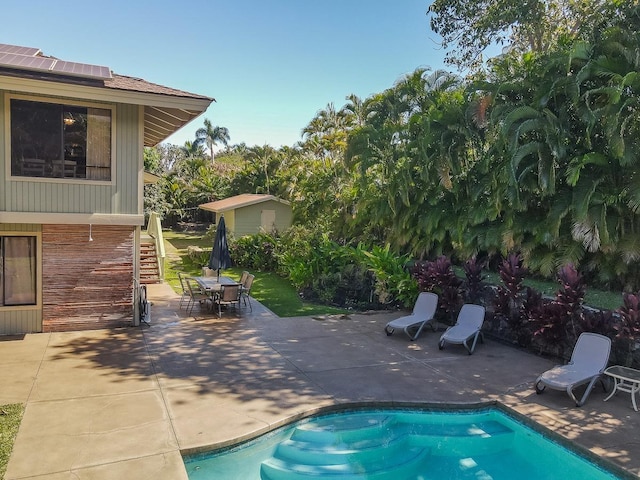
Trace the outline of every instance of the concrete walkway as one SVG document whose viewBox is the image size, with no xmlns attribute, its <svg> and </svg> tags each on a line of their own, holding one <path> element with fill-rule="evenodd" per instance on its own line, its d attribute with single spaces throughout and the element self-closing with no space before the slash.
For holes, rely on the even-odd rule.
<svg viewBox="0 0 640 480">
<path fill-rule="evenodd" d="M 438 334 L 428 331 L 413 343 L 400 333 L 386 338 L 382 329 L 392 315 L 380 314 L 321 319 L 308 318 L 279 318 L 254 301 L 253 313 L 243 308 L 239 318 L 196 314 L 194 319 L 178 309 L 178 298 L 167 285 L 153 285 L 148 291 L 153 302 L 151 327 L 28 335 L 18 338 L 0 338 L 0 404 L 23 403 L 27 405 L 5 479 L 93 480 L 131 478 L 187 479 L 180 452 L 231 444 L 319 408 L 335 404 L 368 401 L 461 403 L 498 400 L 619 466 L 640 477 L 640 412 L 633 411 L 628 393 L 619 393 L 607 403 L 601 386 L 596 387 L 584 407 L 575 409 L 566 393 L 551 391 L 536 396 L 531 386 L 537 375 L 554 364 L 550 361 L 489 340 L 470 357 L 461 346 L 449 346 L 440 352 L 437 347 Z"/>
</svg>

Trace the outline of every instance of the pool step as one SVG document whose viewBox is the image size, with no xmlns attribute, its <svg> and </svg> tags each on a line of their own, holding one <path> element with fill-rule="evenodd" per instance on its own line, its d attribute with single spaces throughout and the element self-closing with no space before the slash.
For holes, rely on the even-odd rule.
<svg viewBox="0 0 640 480">
<path fill-rule="evenodd" d="M 336 463 L 326 462 L 322 464 L 312 464 L 291 462 L 274 457 L 261 463 L 261 480 L 305 480 L 327 478 L 339 480 L 361 480 L 365 478 L 369 480 L 387 480 L 391 478 L 404 478 L 427 458 L 429 454 L 428 449 L 419 447 L 408 447 L 401 452 L 394 455 L 388 456 L 382 448 L 375 458 L 371 458 L 365 463 L 354 461 L 349 461 L 345 463 Z"/>
<path fill-rule="evenodd" d="M 459 454 L 472 455 L 496 453 L 509 448 L 515 435 L 514 431 L 500 422 L 491 420 L 462 424 L 451 424 L 447 425 L 437 424 L 418 424 L 409 426 L 409 434 L 412 439 L 412 444 L 420 446 L 430 447 L 433 455 L 455 455 Z"/>
<path fill-rule="evenodd" d="M 289 440 L 280 443 L 276 449 L 274 457 L 290 462 L 304 463 L 310 465 L 337 464 L 353 462 L 360 463 L 367 463 L 379 459 L 382 451 L 385 457 L 397 456 L 412 446 L 407 435 L 391 437 L 387 436 L 369 440 L 331 445 L 320 445 L 312 442 Z"/>
<path fill-rule="evenodd" d="M 300 425 L 293 431 L 289 440 L 281 442 L 270 459 L 261 463 L 261 476 L 262 480 L 299 480 L 321 478 L 332 478 L 336 480 L 368 479 L 375 480 L 402 478 L 408 476 L 429 456 L 460 454 L 469 455 L 496 453 L 508 448 L 515 433 L 502 423 L 489 419 L 467 422 L 448 423 L 428 422 L 413 422 L 411 418 L 398 422 L 385 415 L 367 415 L 343 418 L 329 418 Z"/>
<path fill-rule="evenodd" d="M 389 430 L 393 421 L 389 415 L 379 414 L 381 415 L 366 415 L 343 417 L 331 417 L 314 422 L 299 425 L 292 434 L 291 439 L 297 441 L 310 441 L 316 444 L 324 444 L 329 445 L 346 442 L 350 443 L 358 441 L 365 441 L 371 439 L 378 439 L 385 430 Z"/>
</svg>

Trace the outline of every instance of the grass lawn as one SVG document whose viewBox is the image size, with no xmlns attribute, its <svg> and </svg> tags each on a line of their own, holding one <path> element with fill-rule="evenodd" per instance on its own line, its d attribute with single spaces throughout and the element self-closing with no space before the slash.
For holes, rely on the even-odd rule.
<svg viewBox="0 0 640 480">
<path fill-rule="evenodd" d="M 319 305 L 303 302 L 289 281 L 271 272 L 259 272 L 251 271 L 256 276 L 251 291 L 251 296 L 281 317 L 309 316 L 313 315 L 346 313 L 346 310 L 323 305 Z M 177 273 L 181 272 L 194 276 L 200 275 L 202 266 L 193 262 L 187 252 L 188 246 L 210 249 L 213 241 L 211 238 L 203 238 L 203 234 L 197 234 L 167 231 L 163 231 L 165 239 L 166 258 L 165 263 L 165 280 L 176 292 L 181 293 L 181 288 Z M 244 268 L 240 267 L 224 269 L 224 275 L 234 279 L 238 281 Z"/>
<path fill-rule="evenodd" d="M 616 292 L 594 289 L 587 286 L 584 303 L 589 306 L 600 309 L 605 309 L 614 310 L 619 308 L 623 305 L 623 301 L 621 292 Z M 528 278 L 523 281 L 525 286 L 531 287 L 548 297 L 555 297 L 560 283 Z M 502 284 L 499 274 L 491 272 L 487 274 L 486 282 L 496 285 Z M 460 273 L 464 278 L 464 272 Z"/>
<path fill-rule="evenodd" d="M 0 478 L 4 478 L 4 476 L 9 459 L 18 430 L 24 409 L 22 404 L 9 404 L 0 406 Z"/>
</svg>

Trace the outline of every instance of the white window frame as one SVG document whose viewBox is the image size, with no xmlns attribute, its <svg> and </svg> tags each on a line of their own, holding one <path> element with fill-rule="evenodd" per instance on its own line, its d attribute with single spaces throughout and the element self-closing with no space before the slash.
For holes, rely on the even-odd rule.
<svg viewBox="0 0 640 480">
<path fill-rule="evenodd" d="M 8 181 L 16 181 L 46 183 L 63 183 L 97 185 L 115 185 L 116 169 L 116 105 L 107 103 L 98 103 L 58 97 L 49 97 L 33 95 L 26 95 L 6 93 L 4 98 L 5 108 L 5 174 Z M 12 175 L 11 168 L 12 149 L 11 142 L 11 99 L 25 100 L 29 101 L 81 107 L 88 108 L 97 108 L 111 111 L 111 139 L 110 180 L 93 180 L 85 178 L 32 177 Z"/>
</svg>

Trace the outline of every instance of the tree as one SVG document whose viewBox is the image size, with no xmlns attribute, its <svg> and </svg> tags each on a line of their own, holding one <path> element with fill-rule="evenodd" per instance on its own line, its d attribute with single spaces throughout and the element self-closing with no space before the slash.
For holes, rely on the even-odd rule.
<svg viewBox="0 0 640 480">
<path fill-rule="evenodd" d="M 204 157 L 205 153 L 202 144 L 195 141 L 185 141 L 185 145 L 179 148 L 184 153 L 186 157 Z"/>
<path fill-rule="evenodd" d="M 272 147 L 268 145 L 260 146 L 256 146 L 249 148 L 247 154 L 247 159 L 251 161 L 257 168 L 261 169 L 264 176 L 264 189 L 263 193 L 269 194 L 271 193 L 270 189 L 269 168 L 270 163 L 276 155 L 276 150 Z"/>
<path fill-rule="evenodd" d="M 449 51 L 446 56 L 446 61 L 461 68 L 476 67 L 483 63 L 482 55 L 489 46 L 499 45 L 520 53 L 530 51 L 539 53 L 546 52 L 557 44 L 581 37 L 594 25 L 611 12 L 611 6 L 621 0 L 435 0 L 429 8 L 430 22 L 431 29 L 442 37 L 443 48 L 455 47 L 454 51 Z"/>
<path fill-rule="evenodd" d="M 214 163 L 214 147 L 219 143 L 227 146 L 230 139 L 228 128 L 217 126 L 214 127 L 209 119 L 204 119 L 204 127 L 199 129 L 195 132 L 196 138 L 193 143 L 197 146 L 205 145 L 210 149 L 211 162 Z"/>
</svg>

